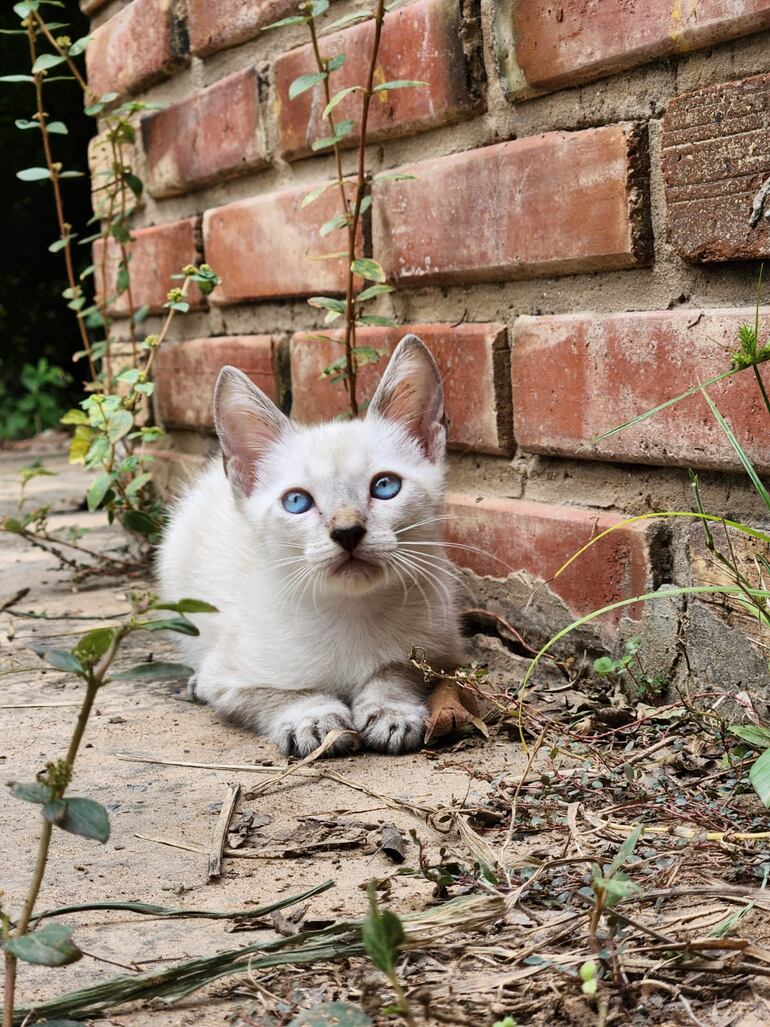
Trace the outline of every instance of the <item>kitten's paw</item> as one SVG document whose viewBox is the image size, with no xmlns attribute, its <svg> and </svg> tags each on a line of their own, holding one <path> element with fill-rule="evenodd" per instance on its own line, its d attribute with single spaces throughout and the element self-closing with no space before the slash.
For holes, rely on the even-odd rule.
<svg viewBox="0 0 770 1027">
<path fill-rule="evenodd" d="M 363 702 L 354 707 L 354 721 L 364 747 L 391 754 L 397 754 L 416 750 L 422 745 L 425 731 L 426 709 L 422 704 L 407 701 Z"/>
<path fill-rule="evenodd" d="M 343 703 L 336 701 L 320 701 L 313 703 L 298 703 L 284 711 L 273 725 L 269 735 L 283 754 L 304 757 L 317 748 L 329 732 L 338 729 L 343 729 L 350 732 L 340 737 L 327 751 L 325 755 L 347 755 L 359 745 L 350 710 Z"/>
</svg>

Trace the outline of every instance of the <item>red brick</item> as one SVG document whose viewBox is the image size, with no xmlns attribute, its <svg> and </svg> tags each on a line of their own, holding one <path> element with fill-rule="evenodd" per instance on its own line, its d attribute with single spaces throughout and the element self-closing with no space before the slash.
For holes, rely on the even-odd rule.
<svg viewBox="0 0 770 1027">
<path fill-rule="evenodd" d="M 172 275 L 179 274 L 185 265 L 198 263 L 200 259 L 198 240 L 198 218 L 189 218 L 183 220 L 135 230 L 132 234 L 130 269 L 131 275 L 131 290 L 134 308 L 149 306 L 152 312 L 161 312 L 170 288 L 181 286 L 181 281 L 172 280 Z M 110 238 L 106 256 L 106 274 L 109 292 L 113 292 L 119 262 L 121 258 L 120 247 Z M 102 293 L 103 271 L 103 243 L 99 239 L 94 245 L 94 261 L 97 291 Z M 206 300 L 195 285 L 188 290 L 188 300 L 194 308 L 205 307 Z M 122 293 L 110 308 L 112 313 L 126 314 L 129 308 L 127 293 Z"/>
<path fill-rule="evenodd" d="M 693 396 L 591 447 L 589 439 L 730 368 L 729 351 L 737 348 L 738 325 L 755 322 L 752 308 L 703 310 L 685 309 L 609 315 L 585 314 L 518 318 L 515 325 L 512 359 L 514 430 L 517 443 L 525 449 L 541 453 L 642 463 L 736 470 L 739 465 L 734 452 L 701 395 Z M 770 469 L 770 451 L 767 444 L 767 416 L 752 372 L 747 370 L 708 391 L 734 429 L 743 446 L 760 468 Z M 761 310 L 766 340 L 770 308 Z M 762 373 L 770 389 L 770 370 Z"/>
<path fill-rule="evenodd" d="M 263 27 L 286 16 L 297 13 L 297 0 L 215 0 L 187 0 L 189 37 L 192 52 L 199 57 L 238 44 L 258 35 Z"/>
<path fill-rule="evenodd" d="M 267 154 L 259 103 L 256 72 L 254 68 L 247 68 L 223 79 L 183 101 L 141 120 L 142 136 L 149 169 L 149 192 L 156 197 L 170 196 L 267 165 Z"/>
<path fill-rule="evenodd" d="M 466 37 L 467 31 L 459 0 L 423 0 L 387 15 L 379 48 L 375 83 L 402 79 L 428 82 L 428 87 L 407 88 L 374 95 L 370 106 L 367 134 L 371 140 L 409 134 L 458 121 L 479 109 L 479 96 L 472 77 L 478 54 Z M 311 153 L 311 143 L 330 134 L 329 123 L 321 117 L 325 103 L 321 85 L 289 100 L 289 86 L 295 78 L 318 69 L 310 44 L 280 56 L 275 65 L 276 108 L 281 156 L 290 160 Z M 375 26 L 372 20 L 321 38 L 319 46 L 324 57 L 346 54 L 345 64 L 329 79 L 331 95 L 342 89 L 366 82 Z M 344 141 L 347 146 L 358 142 L 362 97 L 361 92 L 350 95 L 334 109 L 335 122 L 351 117 L 357 125 Z"/>
<path fill-rule="evenodd" d="M 497 51 L 503 55 L 510 90 L 516 96 L 525 96 L 533 92 L 548 91 L 597 79 L 656 59 L 694 50 L 770 27 L 770 0 L 702 0 L 672 3 L 668 0 L 571 0 L 555 3 L 550 0 L 514 0 L 511 7 L 503 6 L 497 17 Z"/>
<path fill-rule="evenodd" d="M 310 188 L 303 188 L 261 195 L 206 211 L 203 223 L 206 258 L 224 281 L 212 296 L 213 303 L 228 304 L 251 300 L 343 292 L 345 288 L 347 272 L 345 258 L 327 260 L 310 258 L 343 250 L 346 246 L 346 230 L 333 231 L 323 239 L 317 234 L 321 225 L 339 212 L 340 200 L 337 190 L 328 189 L 320 199 L 304 208 L 299 205 Z"/>
<path fill-rule="evenodd" d="M 86 52 L 86 64 L 89 87 L 98 96 L 114 91 L 122 94 L 138 92 L 152 84 L 172 74 L 189 61 L 184 28 L 178 19 L 171 0 L 133 0 L 129 4 L 95 30 Z"/>
<path fill-rule="evenodd" d="M 417 176 L 417 180 L 374 183 L 374 255 L 393 277 L 409 283 L 489 281 L 629 267 L 648 262 L 649 232 L 645 198 L 643 139 L 634 125 L 623 124 L 577 132 L 554 132 L 427 161 L 402 169 Z"/>
<path fill-rule="evenodd" d="M 726 83 L 684 94 L 670 101 L 663 123 L 663 166 L 666 188 L 669 236 L 675 251 L 686 259 L 708 261 L 763 258 L 770 255 L 770 222 L 761 216 L 753 228 L 750 222 L 753 198 L 770 175 L 770 73 L 741 81 Z"/>
<path fill-rule="evenodd" d="M 450 446 L 456 449 L 501 454 L 510 453 L 511 444 L 509 387 L 506 381 L 508 354 L 505 327 L 499 324 L 418 324 L 395 328 L 357 328 L 357 345 L 373 347 L 391 353 L 404 334 L 412 332 L 418 335 L 431 350 L 439 366 L 444 384 Z M 343 331 L 329 332 L 328 342 L 301 333 L 294 336 L 291 343 L 292 415 L 302 422 L 329 421 L 348 408 L 344 383 L 333 383 L 321 377 L 323 369 L 340 356 Z M 360 402 L 371 398 L 384 368 L 384 360 L 361 368 L 357 376 L 357 392 Z"/>
<path fill-rule="evenodd" d="M 622 519 L 614 515 L 566 506 L 500 498 L 477 499 L 464 494 L 449 494 L 447 505 L 447 539 L 487 551 L 491 555 L 460 549 L 451 550 L 454 561 L 478 574 L 499 578 L 522 572 L 547 582 L 566 560 L 593 537 Z M 647 545 L 648 529 L 630 526 L 616 530 L 591 548 L 554 581 L 549 582 L 548 588 L 562 598 L 576 615 L 582 615 L 614 602 L 645 593 L 651 574 Z M 640 603 L 606 615 L 613 622 L 625 614 L 638 619 L 641 615 Z"/>
<path fill-rule="evenodd" d="M 222 366 L 229 364 L 239 368 L 272 399 L 276 400 L 275 345 L 273 337 L 265 335 L 200 338 L 179 343 L 166 343 L 158 351 L 156 365 L 156 385 L 155 400 L 158 416 L 165 425 L 190 428 L 211 428 L 213 424 L 213 390 L 216 377 Z"/>
</svg>

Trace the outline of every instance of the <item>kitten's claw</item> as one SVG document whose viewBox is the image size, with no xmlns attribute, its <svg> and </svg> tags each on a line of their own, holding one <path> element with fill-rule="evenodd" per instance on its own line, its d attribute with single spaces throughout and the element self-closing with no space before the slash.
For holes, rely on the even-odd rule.
<svg viewBox="0 0 770 1027">
<path fill-rule="evenodd" d="M 298 709 L 286 711 L 273 726 L 271 734 L 273 740 L 283 754 L 303 757 L 314 751 L 319 746 L 330 731 L 341 729 L 349 732 L 335 741 L 325 754 L 330 756 L 350 754 L 358 746 L 358 740 L 349 709 L 341 703 L 335 702 L 302 707 Z"/>
<path fill-rule="evenodd" d="M 421 746 L 425 730 L 426 709 L 422 704 L 409 702 L 367 703 L 354 707 L 354 722 L 364 746 L 373 750 L 395 754 L 413 751 Z"/>
</svg>

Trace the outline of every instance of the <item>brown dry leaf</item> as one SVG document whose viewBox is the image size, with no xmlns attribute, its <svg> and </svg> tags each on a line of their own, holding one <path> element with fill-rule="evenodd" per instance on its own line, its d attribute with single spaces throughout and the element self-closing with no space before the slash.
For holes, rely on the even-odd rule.
<svg viewBox="0 0 770 1027">
<path fill-rule="evenodd" d="M 434 688 L 427 701 L 429 714 L 426 723 L 425 744 L 433 740 L 458 731 L 469 723 L 486 738 L 490 738 L 488 729 L 479 715 L 479 708 L 476 696 L 471 689 L 462 687 L 456 682 L 450 679 L 442 679 Z"/>
</svg>

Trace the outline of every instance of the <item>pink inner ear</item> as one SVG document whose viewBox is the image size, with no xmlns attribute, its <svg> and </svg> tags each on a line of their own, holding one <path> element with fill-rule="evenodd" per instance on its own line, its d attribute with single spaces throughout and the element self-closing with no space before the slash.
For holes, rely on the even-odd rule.
<svg viewBox="0 0 770 1027">
<path fill-rule="evenodd" d="M 228 369 L 220 375 L 215 396 L 215 425 L 222 449 L 226 473 L 233 485 L 246 496 L 252 493 L 258 477 L 258 465 L 265 452 L 287 426 L 289 422 L 268 397 L 253 385 L 246 376 L 234 369 Z"/>
<path fill-rule="evenodd" d="M 435 460 L 440 456 L 441 440 L 443 433 L 443 393 L 437 373 L 427 352 L 421 348 L 405 352 L 389 365 L 382 383 L 382 391 L 378 402 L 373 403 L 374 411 L 387 419 L 399 422 L 420 441 L 430 459 Z"/>
</svg>

